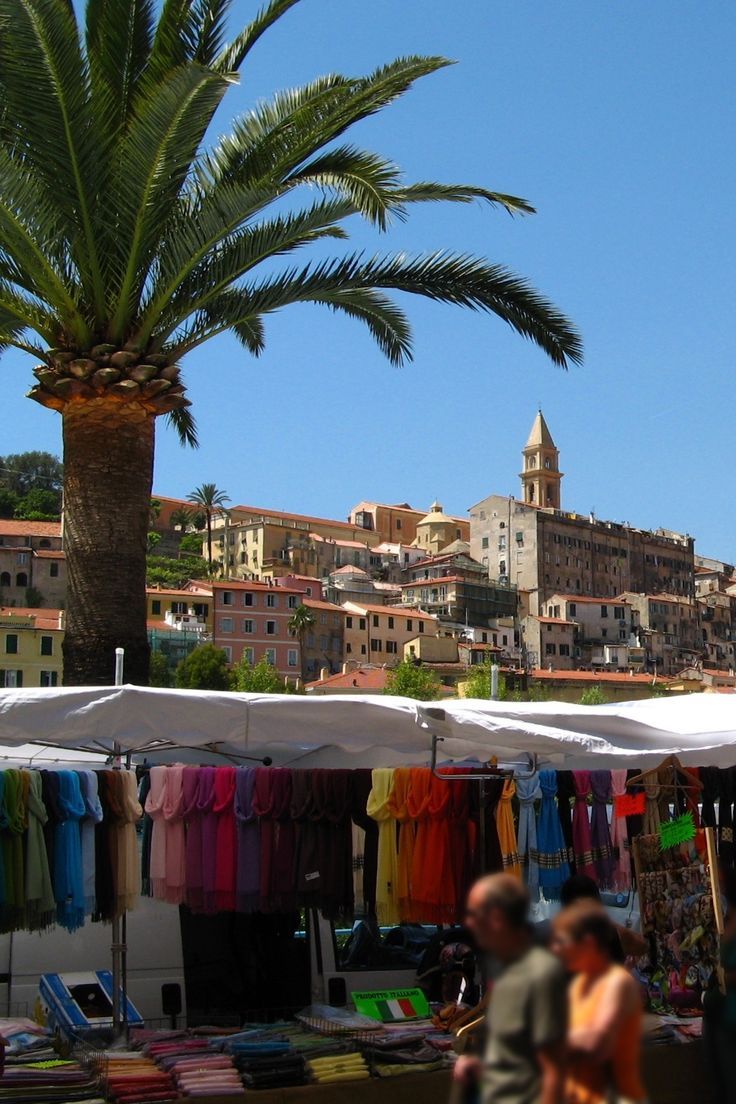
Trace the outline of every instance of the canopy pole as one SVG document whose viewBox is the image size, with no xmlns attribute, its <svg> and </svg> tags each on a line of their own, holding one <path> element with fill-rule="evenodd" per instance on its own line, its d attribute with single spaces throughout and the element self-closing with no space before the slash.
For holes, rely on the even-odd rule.
<svg viewBox="0 0 736 1104">
<path fill-rule="evenodd" d="M 125 1026 L 127 1019 L 127 992 L 122 992 L 127 954 L 126 938 L 127 934 L 127 918 L 113 914 L 111 947 L 113 991 L 112 1010 L 113 1035 L 116 1040 L 125 1034 Z M 124 675 L 124 649 L 118 646 L 115 650 L 115 686 L 122 686 Z M 122 751 L 119 741 L 115 740 L 113 744 L 113 769 L 119 771 L 122 767 L 121 755 Z"/>
</svg>

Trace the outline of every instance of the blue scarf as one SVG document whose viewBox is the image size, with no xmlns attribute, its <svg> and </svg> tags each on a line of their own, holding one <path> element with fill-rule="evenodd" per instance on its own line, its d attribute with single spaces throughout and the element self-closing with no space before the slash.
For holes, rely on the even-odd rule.
<svg viewBox="0 0 736 1104">
<path fill-rule="evenodd" d="M 536 771 L 530 778 L 516 778 L 516 794 L 519 801 L 518 842 L 518 854 L 525 867 L 529 892 L 532 900 L 537 900 L 539 891 L 538 838 L 534 804 L 542 796 L 539 781 L 539 775 Z"/>
<path fill-rule="evenodd" d="M 72 933 L 84 924 L 85 912 L 84 878 L 82 856 L 80 821 L 88 813 L 82 796 L 78 774 L 72 771 L 58 771 L 59 789 L 58 804 L 60 819 L 55 831 L 54 848 L 54 885 L 58 923 Z"/>
<path fill-rule="evenodd" d="M 539 775 L 542 798 L 542 802 L 537 830 L 537 858 L 539 870 L 539 885 L 545 897 L 549 900 L 559 900 L 561 887 L 570 875 L 567 850 L 556 804 L 557 786 L 557 773 L 553 770 L 542 770 Z"/>
<path fill-rule="evenodd" d="M 83 876 L 85 913 L 89 915 L 95 911 L 96 902 L 95 885 L 96 856 L 95 847 L 95 827 L 103 820 L 103 810 L 98 794 L 98 781 L 96 773 L 91 770 L 77 770 L 85 809 L 85 816 L 81 824 L 81 849 Z"/>
</svg>

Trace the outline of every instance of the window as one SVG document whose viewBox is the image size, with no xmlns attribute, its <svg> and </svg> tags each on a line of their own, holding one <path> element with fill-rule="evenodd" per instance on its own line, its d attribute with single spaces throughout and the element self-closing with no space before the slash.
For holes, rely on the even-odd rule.
<svg viewBox="0 0 736 1104">
<path fill-rule="evenodd" d="M 572 617 L 576 616 L 577 612 L 577 608 L 576 603 L 570 603 L 569 609 L 569 613 L 571 617 Z"/>
<path fill-rule="evenodd" d="M 223 646 L 222 649 L 224 652 L 228 663 L 232 663 L 232 650 L 231 646 Z"/>
<path fill-rule="evenodd" d="M 388 628 L 390 629 L 394 629 L 394 618 L 390 615 L 388 618 Z"/>
<path fill-rule="evenodd" d="M 614 617 L 620 620 L 625 618 L 625 611 L 624 607 L 618 606 L 614 608 Z"/>
<path fill-rule="evenodd" d="M 414 631 L 413 630 L 413 621 L 410 619 L 408 619 L 406 624 L 406 628 L 408 632 Z"/>
<path fill-rule="evenodd" d="M 266 620 L 266 635 L 276 635 L 277 630 L 276 626 L 276 622 L 272 620 Z"/>
<path fill-rule="evenodd" d="M 253 634 L 255 631 L 255 622 L 251 619 L 244 619 L 242 623 L 242 630 L 244 634 Z"/>
<path fill-rule="evenodd" d="M 499 560 L 499 574 L 502 576 L 506 575 L 507 571 L 506 564 L 506 560 Z"/>
<path fill-rule="evenodd" d="M 193 608 L 195 615 L 202 618 L 206 618 L 209 613 L 209 605 L 206 603 L 194 603 Z"/>
<path fill-rule="evenodd" d="M 319 646 L 321 651 L 324 652 L 328 650 L 329 646 L 329 641 L 327 635 L 321 635 L 319 638 Z"/>
<path fill-rule="evenodd" d="M 264 655 L 266 662 L 273 666 L 277 665 L 276 664 L 276 650 L 273 648 L 269 648 L 265 650 Z"/>
<path fill-rule="evenodd" d="M 483 537 L 481 543 L 482 549 L 488 549 L 489 547 L 489 538 L 487 537 Z"/>
<path fill-rule="evenodd" d="M 606 605 L 602 605 L 601 608 L 601 618 L 607 618 L 608 616 L 608 608 Z"/>
<path fill-rule="evenodd" d="M 176 601 L 172 601 L 171 606 L 171 612 L 175 614 L 181 615 L 187 613 L 187 604 L 184 602 Z"/>
<path fill-rule="evenodd" d="M 254 649 L 251 647 L 245 647 L 243 650 L 243 657 L 248 665 L 251 666 L 254 664 Z"/>
<path fill-rule="evenodd" d="M 22 572 L 17 574 L 16 579 L 16 586 L 21 587 L 26 587 L 28 584 L 28 578 L 26 573 Z"/>
<path fill-rule="evenodd" d="M 351 654 L 352 652 L 352 644 L 348 642 L 345 646 L 346 655 L 347 654 Z"/>
<path fill-rule="evenodd" d="M 59 575 L 59 564 L 55 562 L 51 562 L 49 569 L 49 573 L 51 578 L 57 578 Z"/>
<path fill-rule="evenodd" d="M 28 552 L 21 552 L 16 554 L 16 563 L 19 565 L 26 565 L 28 562 Z"/>
<path fill-rule="evenodd" d="M 420 633 L 424 633 L 424 622 L 420 620 L 419 622 L 418 620 L 418 632 Z"/>
<path fill-rule="evenodd" d="M 220 620 L 220 627 L 222 632 L 228 633 L 232 633 L 233 629 L 233 621 L 232 617 L 222 617 Z"/>
<path fill-rule="evenodd" d="M 506 539 L 505 534 L 499 537 L 498 543 L 498 547 L 499 551 L 504 551 L 506 548 Z"/>
<path fill-rule="evenodd" d="M 23 672 L 19 670 L 7 670 L 3 672 L 0 670 L 0 686 L 4 686 L 6 688 L 20 688 L 23 684 Z"/>
<path fill-rule="evenodd" d="M 296 667 L 298 662 L 297 649 L 288 649 L 288 667 Z"/>
<path fill-rule="evenodd" d="M 554 642 L 545 642 L 545 655 L 551 656 L 556 654 L 556 646 Z"/>
<path fill-rule="evenodd" d="M 53 655 L 53 636 L 42 636 L 40 643 L 40 654 L 43 656 L 49 656 Z"/>
<path fill-rule="evenodd" d="M 311 586 L 307 586 L 305 592 L 307 597 L 312 597 L 312 592 L 313 594 L 312 588 Z"/>
<path fill-rule="evenodd" d="M 11 586 L 11 575 L 7 572 L 3 572 L 0 576 L 0 586 Z"/>
<path fill-rule="evenodd" d="M 255 605 L 254 596 L 253 592 L 245 592 L 243 596 L 243 605 L 247 607 L 251 607 Z"/>
<path fill-rule="evenodd" d="M 398 532 L 402 529 L 402 520 L 400 519 L 396 519 L 396 528 Z"/>
<path fill-rule="evenodd" d="M 562 643 L 559 646 L 559 656 L 570 656 L 570 645 Z"/>
<path fill-rule="evenodd" d="M 293 609 L 297 608 L 298 602 L 297 596 L 293 595 L 288 597 L 288 608 Z"/>
<path fill-rule="evenodd" d="M 347 616 L 346 619 L 346 628 L 351 629 L 353 628 L 353 620 L 352 616 Z"/>
<path fill-rule="evenodd" d="M 516 542 L 518 546 L 523 546 L 524 542 L 524 536 L 523 532 L 518 531 L 515 535 Z"/>
<path fill-rule="evenodd" d="M 222 596 L 222 604 L 225 606 L 231 606 L 233 603 L 233 591 L 223 591 Z"/>
<path fill-rule="evenodd" d="M 276 595 L 272 593 L 268 593 L 266 597 L 266 606 L 270 608 L 275 608 L 278 604 Z"/>
<path fill-rule="evenodd" d="M 320 624 L 325 625 L 327 625 L 328 621 L 327 613 L 326 612 L 322 612 L 321 614 L 320 612 Z"/>
<path fill-rule="evenodd" d="M 6 634 L 5 649 L 6 654 L 18 654 L 18 638 L 17 634 Z"/>
<path fill-rule="evenodd" d="M 151 601 L 151 610 L 152 614 L 157 615 L 161 615 L 161 601 L 157 599 Z"/>
<path fill-rule="evenodd" d="M 361 655 L 366 655 L 366 646 L 365 644 L 361 644 Z"/>
<path fill-rule="evenodd" d="M 378 652 L 383 650 L 382 641 L 378 639 L 374 638 L 371 641 L 371 652 Z"/>
<path fill-rule="evenodd" d="M 58 684 L 58 671 L 40 671 L 40 680 L 39 685 L 42 687 L 56 687 Z"/>
<path fill-rule="evenodd" d="M 379 616 L 377 615 L 373 615 L 372 619 L 372 623 L 374 628 L 378 628 L 380 623 Z"/>
<path fill-rule="evenodd" d="M 386 652 L 389 654 L 397 654 L 398 649 L 397 646 L 397 642 L 393 640 L 387 640 L 386 643 Z"/>
<path fill-rule="evenodd" d="M 359 629 L 364 630 L 366 629 L 367 625 L 366 619 L 362 617 L 359 620 Z"/>
</svg>

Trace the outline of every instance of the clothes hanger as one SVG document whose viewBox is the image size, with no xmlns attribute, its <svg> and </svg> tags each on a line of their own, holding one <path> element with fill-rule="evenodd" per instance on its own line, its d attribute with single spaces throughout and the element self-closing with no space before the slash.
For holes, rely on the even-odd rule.
<svg viewBox="0 0 736 1104">
<path fill-rule="evenodd" d="M 666 757 L 660 764 L 633 777 L 626 782 L 626 788 L 646 781 L 661 771 L 670 767 L 674 769 L 675 777 L 678 775 L 685 780 L 685 788 L 700 791 L 704 789 L 703 783 L 690 771 L 682 765 L 678 757 L 673 754 Z M 683 785 L 675 780 L 671 783 L 660 782 L 660 790 L 673 790 L 678 791 Z"/>
</svg>

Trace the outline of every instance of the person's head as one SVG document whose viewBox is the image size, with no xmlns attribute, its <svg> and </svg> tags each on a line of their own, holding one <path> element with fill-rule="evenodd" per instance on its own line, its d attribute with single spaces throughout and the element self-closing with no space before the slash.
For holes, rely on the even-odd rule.
<svg viewBox="0 0 736 1104">
<path fill-rule="evenodd" d="M 577 901 L 560 912 L 553 921 L 552 949 L 560 958 L 569 973 L 597 974 L 612 962 L 611 950 L 616 934 L 614 926 L 601 904 L 589 899 Z"/>
<path fill-rule="evenodd" d="M 529 896 L 525 887 L 517 878 L 507 874 L 495 874 L 483 878 L 475 883 L 470 892 L 467 905 L 467 924 L 475 936 L 478 946 L 502 959 L 513 957 L 519 947 L 528 937 L 528 922 Z"/>
<path fill-rule="evenodd" d="M 573 874 L 562 884 L 560 898 L 563 908 L 567 907 L 578 901 L 585 900 L 600 902 L 600 891 L 595 881 L 590 877 L 584 874 Z"/>
</svg>

